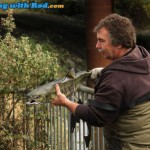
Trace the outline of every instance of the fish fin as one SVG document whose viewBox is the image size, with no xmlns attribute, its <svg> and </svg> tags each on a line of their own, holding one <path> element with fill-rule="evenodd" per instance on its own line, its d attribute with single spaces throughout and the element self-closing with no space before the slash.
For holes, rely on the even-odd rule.
<svg viewBox="0 0 150 150">
<path fill-rule="evenodd" d="M 75 79 L 76 76 L 75 69 L 73 68 L 71 69 L 70 70 L 66 75 L 66 77 L 70 78 L 70 77 Z"/>
</svg>

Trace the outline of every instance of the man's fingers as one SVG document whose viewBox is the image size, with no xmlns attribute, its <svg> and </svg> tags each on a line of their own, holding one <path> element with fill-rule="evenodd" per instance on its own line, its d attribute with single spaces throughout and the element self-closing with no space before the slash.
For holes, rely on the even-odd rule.
<svg viewBox="0 0 150 150">
<path fill-rule="evenodd" d="M 55 87 L 56 93 L 57 95 L 61 94 L 61 92 L 58 84 L 56 84 Z"/>
</svg>

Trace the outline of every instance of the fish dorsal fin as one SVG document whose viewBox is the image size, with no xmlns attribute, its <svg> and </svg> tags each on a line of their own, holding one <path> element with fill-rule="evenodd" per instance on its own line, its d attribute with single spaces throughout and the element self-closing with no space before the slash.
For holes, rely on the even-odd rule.
<svg viewBox="0 0 150 150">
<path fill-rule="evenodd" d="M 73 67 L 66 75 L 66 77 L 70 78 L 74 78 L 75 80 L 76 72 L 75 74 L 75 69 Z"/>
</svg>

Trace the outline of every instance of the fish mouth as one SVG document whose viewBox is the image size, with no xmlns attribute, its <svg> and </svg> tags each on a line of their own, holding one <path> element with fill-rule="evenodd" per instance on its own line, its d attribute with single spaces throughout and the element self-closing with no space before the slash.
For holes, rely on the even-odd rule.
<svg viewBox="0 0 150 150">
<path fill-rule="evenodd" d="M 33 100 L 31 100 L 25 103 L 28 105 L 32 105 L 39 104 L 39 102 L 36 102 L 36 101 L 32 99 Z"/>
<path fill-rule="evenodd" d="M 44 96 L 39 95 L 37 96 L 28 97 L 28 102 L 27 100 L 26 105 L 33 105 L 42 104 L 46 104 L 49 102 L 45 102 L 46 97 Z"/>
<path fill-rule="evenodd" d="M 39 101 L 37 100 L 41 98 L 41 96 L 35 96 L 33 97 L 28 97 L 28 102 L 26 102 L 27 105 L 31 105 L 38 104 L 41 102 L 37 102 Z"/>
</svg>

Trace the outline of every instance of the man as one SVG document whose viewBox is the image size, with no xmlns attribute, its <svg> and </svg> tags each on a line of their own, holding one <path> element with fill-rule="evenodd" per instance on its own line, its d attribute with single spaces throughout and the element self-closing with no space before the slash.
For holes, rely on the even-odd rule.
<svg viewBox="0 0 150 150">
<path fill-rule="evenodd" d="M 113 61 L 113 62 L 102 70 L 99 75 L 98 80 L 95 87 L 95 99 L 87 105 L 78 104 L 71 101 L 66 98 L 61 92 L 58 85 L 56 85 L 56 91 L 57 95 L 53 101 L 53 105 L 60 106 L 64 106 L 74 113 L 75 116 L 87 122 L 92 125 L 100 127 L 104 127 L 105 140 L 106 150 L 145 150 L 150 149 L 150 55 L 147 50 L 140 46 L 136 46 L 136 35 L 135 30 L 131 22 L 128 18 L 121 16 L 117 14 L 111 14 L 99 22 L 94 31 L 97 33 L 97 39 L 96 48 L 101 52 L 104 57 Z M 91 72 L 93 73 L 95 70 L 94 68 Z"/>
</svg>

